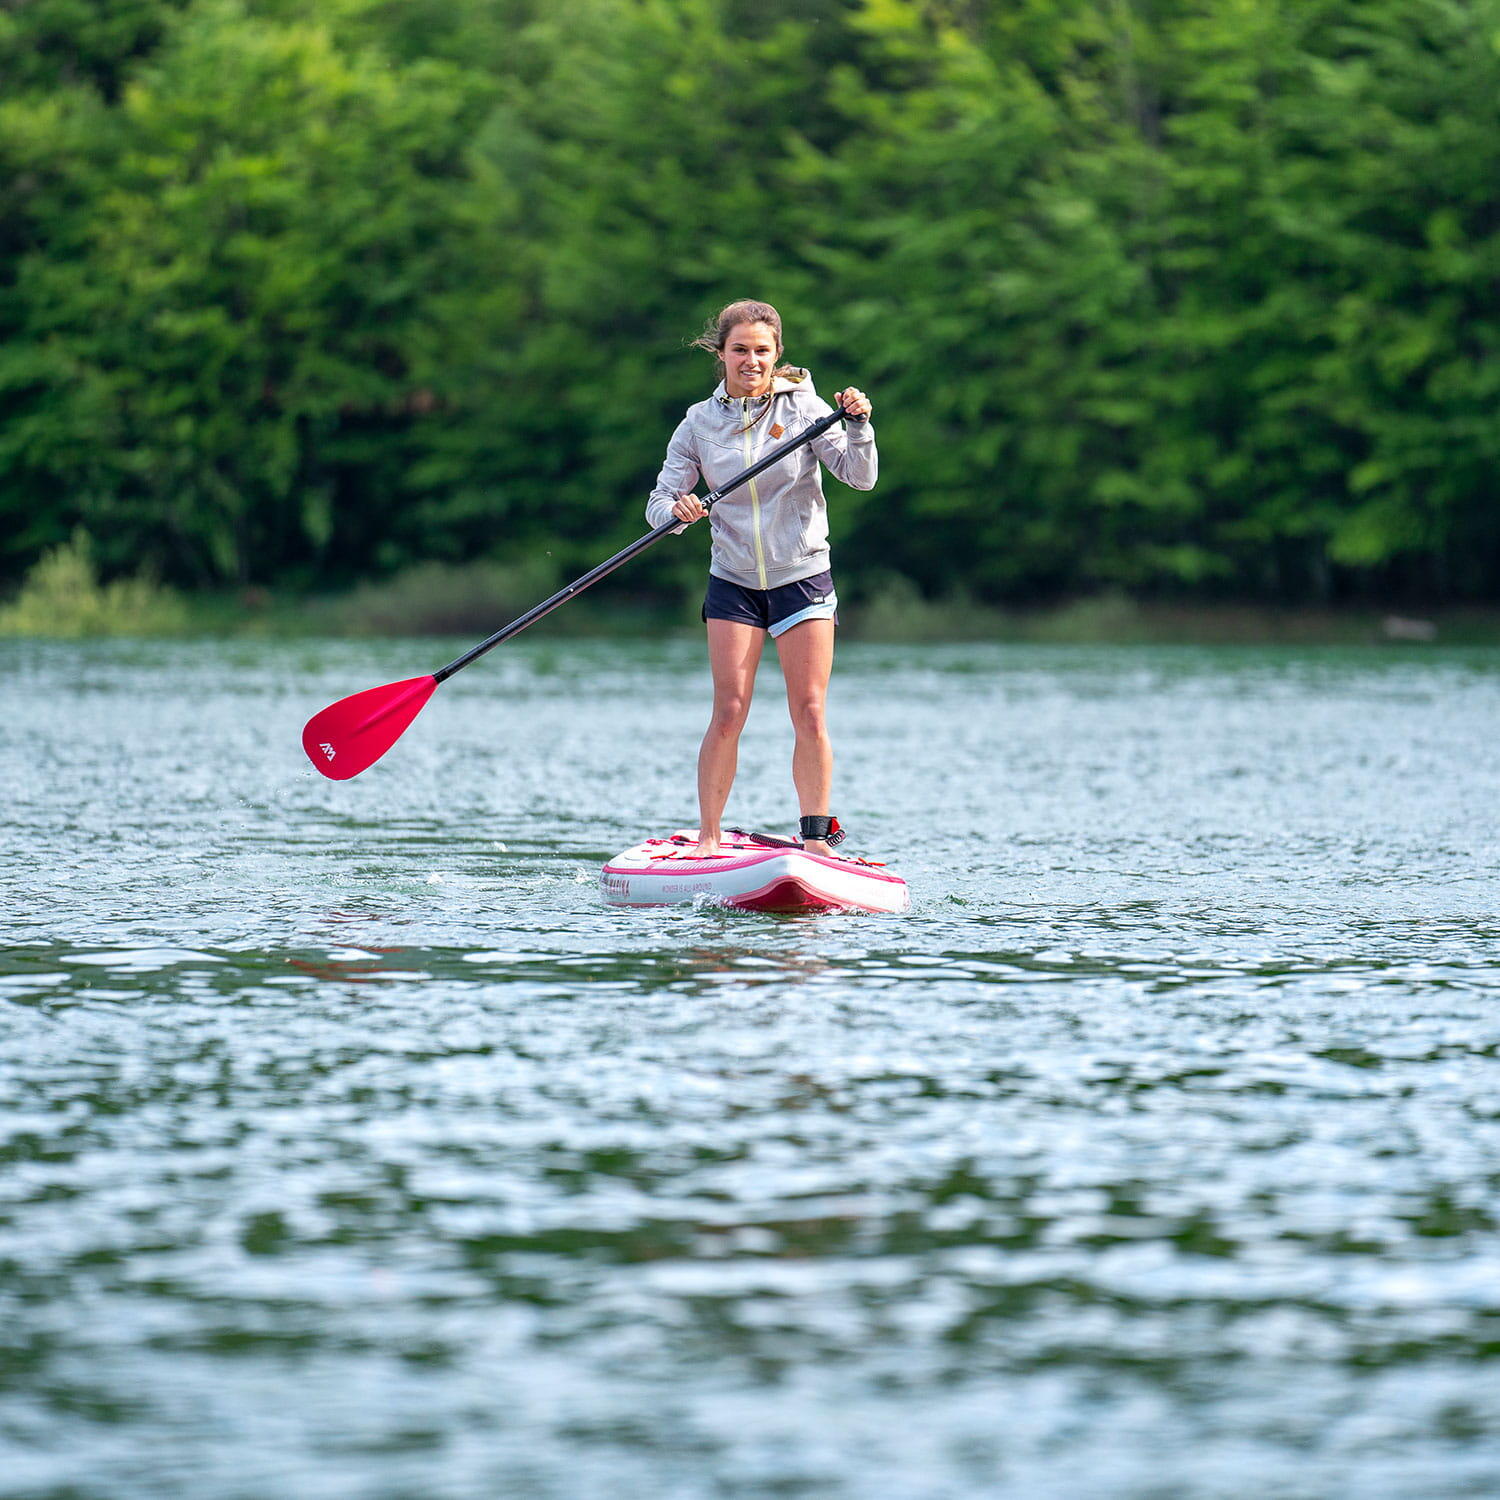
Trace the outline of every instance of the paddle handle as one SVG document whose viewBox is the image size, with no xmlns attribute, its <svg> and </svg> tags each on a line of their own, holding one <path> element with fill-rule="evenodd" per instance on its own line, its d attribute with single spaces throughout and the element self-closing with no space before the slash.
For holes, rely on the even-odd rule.
<svg viewBox="0 0 1500 1500">
<path fill-rule="evenodd" d="M 652 530 L 523 614 L 432 675 L 439 684 L 506 640 L 521 632 L 663 538 L 679 529 L 684 523 L 673 518 Z M 865 419 L 850 417 L 836 406 L 833 411 L 777 447 L 704 498 L 703 503 L 706 510 L 789 454 L 826 431 L 840 420 L 861 421 Z"/>
</svg>

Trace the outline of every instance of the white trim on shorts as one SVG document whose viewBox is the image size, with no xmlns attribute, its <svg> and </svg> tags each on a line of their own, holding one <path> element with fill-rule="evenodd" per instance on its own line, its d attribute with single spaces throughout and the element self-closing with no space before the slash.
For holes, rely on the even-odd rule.
<svg viewBox="0 0 1500 1500">
<path fill-rule="evenodd" d="M 769 634 L 774 638 L 794 626 L 807 620 L 833 618 L 837 610 L 838 602 L 836 592 L 828 594 L 822 603 L 811 604 L 789 616 L 775 622 L 768 627 Z"/>
</svg>

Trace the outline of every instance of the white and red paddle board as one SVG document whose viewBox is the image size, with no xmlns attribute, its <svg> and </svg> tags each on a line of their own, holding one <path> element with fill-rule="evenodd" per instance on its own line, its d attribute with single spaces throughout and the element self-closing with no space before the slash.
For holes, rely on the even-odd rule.
<svg viewBox="0 0 1500 1500">
<path fill-rule="evenodd" d="M 813 854 L 800 849 L 758 842 L 755 836 L 734 829 L 724 833 L 719 856 L 695 858 L 696 830 L 683 830 L 665 838 L 650 838 L 610 859 L 601 872 L 601 891 L 606 903 L 619 906 L 646 907 L 700 900 L 753 911 L 776 912 L 840 912 L 902 913 L 911 908 L 907 883 L 879 862 Z"/>
</svg>

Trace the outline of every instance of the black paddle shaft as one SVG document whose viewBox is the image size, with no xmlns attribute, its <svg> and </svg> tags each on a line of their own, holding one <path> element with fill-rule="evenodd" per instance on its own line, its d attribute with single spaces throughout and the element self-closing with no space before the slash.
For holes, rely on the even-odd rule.
<svg viewBox="0 0 1500 1500">
<path fill-rule="evenodd" d="M 673 518 L 638 539 L 514 620 L 434 674 L 435 680 L 440 683 L 496 646 L 524 630 L 684 524 Z M 841 419 L 863 422 L 864 418 L 852 418 L 840 408 L 836 409 L 774 449 L 703 499 L 704 509 L 710 509 L 728 494 L 830 428 Z"/>
</svg>

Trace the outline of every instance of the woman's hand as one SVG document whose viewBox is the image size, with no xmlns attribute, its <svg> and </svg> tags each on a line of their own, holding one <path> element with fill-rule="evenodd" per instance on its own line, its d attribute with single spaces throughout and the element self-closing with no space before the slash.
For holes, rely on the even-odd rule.
<svg viewBox="0 0 1500 1500">
<path fill-rule="evenodd" d="M 861 391 L 853 387 L 837 392 L 834 399 L 843 410 L 847 416 L 857 419 L 868 419 L 872 412 L 872 405 L 868 397 Z"/>
<path fill-rule="evenodd" d="M 707 511 L 698 497 L 690 493 L 681 493 L 672 508 L 672 516 L 681 523 L 691 523 L 707 515 Z"/>
</svg>

